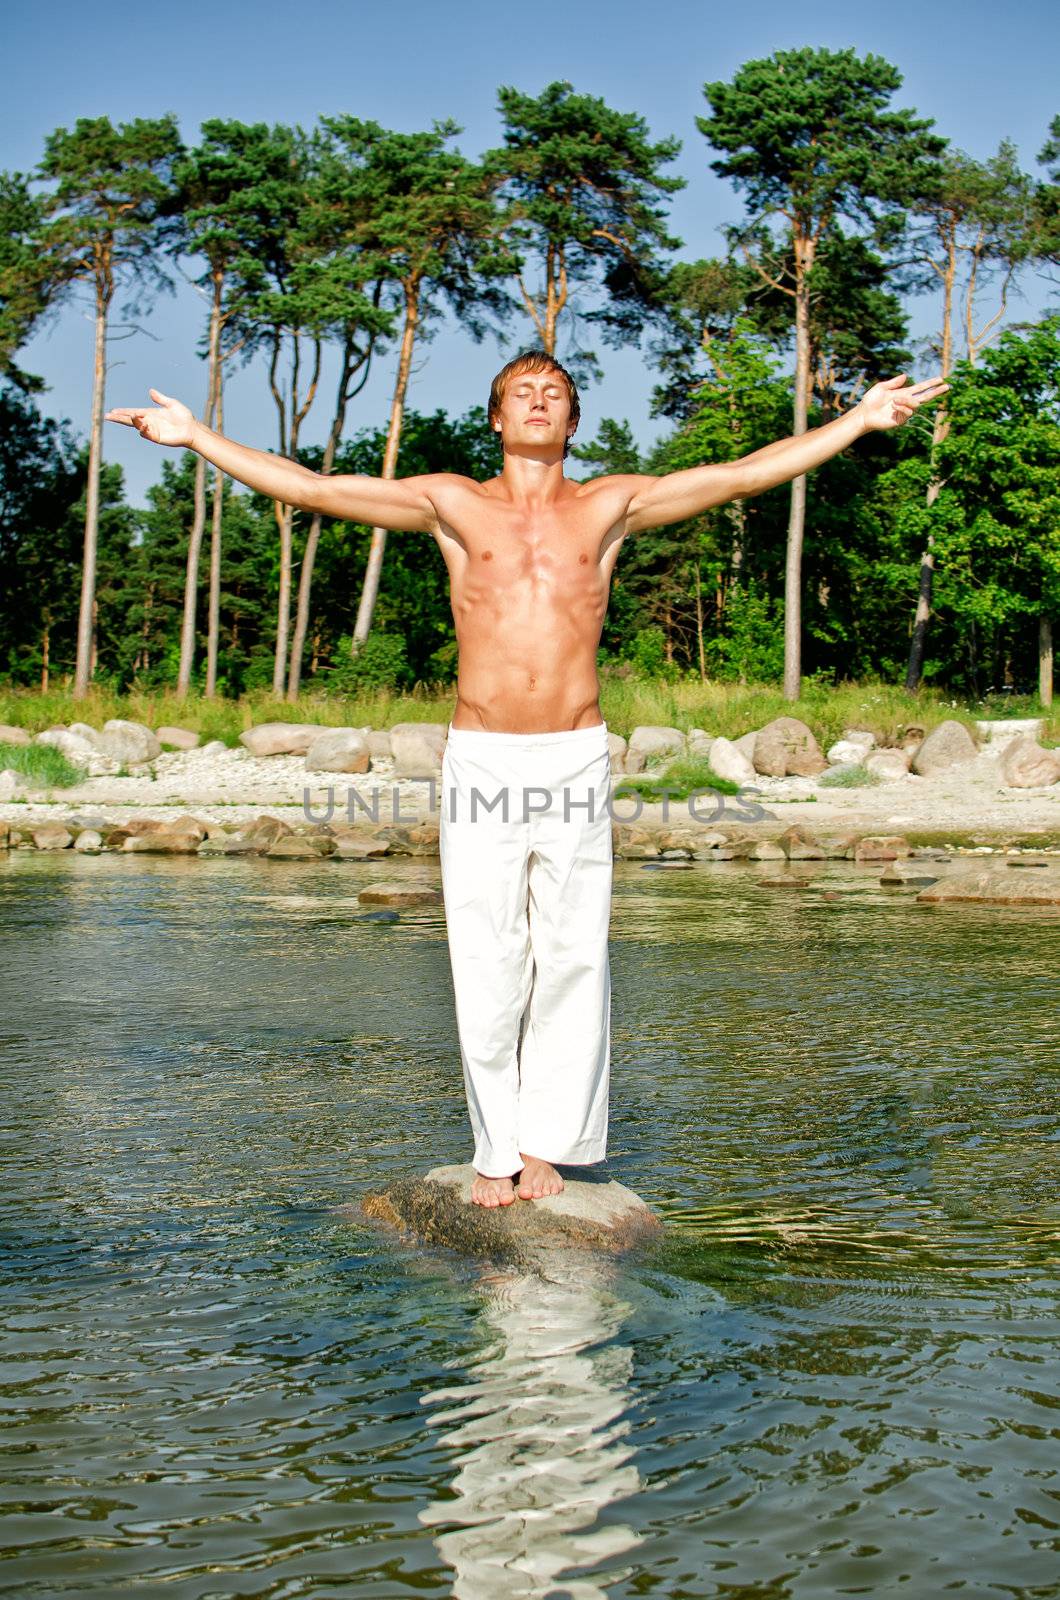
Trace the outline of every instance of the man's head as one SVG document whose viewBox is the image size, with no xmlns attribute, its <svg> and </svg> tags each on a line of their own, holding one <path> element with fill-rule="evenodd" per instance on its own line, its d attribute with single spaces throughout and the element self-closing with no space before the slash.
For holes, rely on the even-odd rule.
<svg viewBox="0 0 1060 1600">
<path fill-rule="evenodd" d="M 569 442 L 580 419 L 580 404 L 575 381 L 562 365 L 544 351 L 532 350 L 521 353 L 506 364 L 493 380 L 488 407 L 489 424 L 502 437 L 506 449 L 517 450 L 530 446 L 536 451 L 544 446 L 562 443 L 564 458 L 569 452 Z"/>
</svg>

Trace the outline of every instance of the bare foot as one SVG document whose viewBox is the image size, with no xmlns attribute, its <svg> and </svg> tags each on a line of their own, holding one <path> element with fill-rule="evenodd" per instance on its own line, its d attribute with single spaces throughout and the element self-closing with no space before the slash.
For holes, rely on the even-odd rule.
<svg viewBox="0 0 1060 1600">
<path fill-rule="evenodd" d="M 471 1190 L 472 1203 L 488 1207 L 512 1204 L 516 1196 L 511 1176 L 491 1177 L 476 1173 Z"/>
<path fill-rule="evenodd" d="M 534 1199 L 561 1192 L 564 1188 L 564 1182 L 552 1164 L 545 1160 L 519 1152 L 525 1164 L 521 1171 L 518 1193 L 521 1199 Z"/>
</svg>

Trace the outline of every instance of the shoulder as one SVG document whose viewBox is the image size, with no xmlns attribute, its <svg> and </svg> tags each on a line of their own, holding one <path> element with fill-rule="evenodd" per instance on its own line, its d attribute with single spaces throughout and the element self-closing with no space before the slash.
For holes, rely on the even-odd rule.
<svg viewBox="0 0 1060 1600">
<path fill-rule="evenodd" d="M 654 481 L 650 476 L 642 474 L 606 474 L 572 485 L 579 496 L 589 500 L 628 504 L 645 485 Z"/>
</svg>

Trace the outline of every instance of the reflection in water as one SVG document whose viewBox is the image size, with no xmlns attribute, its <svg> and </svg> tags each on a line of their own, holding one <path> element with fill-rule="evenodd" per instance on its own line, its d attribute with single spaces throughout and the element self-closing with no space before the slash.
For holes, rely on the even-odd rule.
<svg viewBox="0 0 1060 1600">
<path fill-rule="evenodd" d="M 643 1487 L 628 1439 L 632 1349 L 617 1340 L 632 1308 L 613 1291 L 614 1270 L 605 1262 L 577 1254 L 555 1252 L 537 1273 L 498 1273 L 487 1278 L 484 1315 L 498 1337 L 471 1368 L 467 1382 L 422 1396 L 424 1404 L 451 1403 L 431 1417 L 435 1426 L 446 1428 L 444 1442 L 462 1452 L 450 1499 L 435 1502 L 419 1516 L 426 1526 L 438 1528 L 435 1547 L 455 1572 L 452 1591 L 457 1600 L 492 1600 L 499 1594 L 530 1597 L 554 1593 L 559 1573 L 583 1568 L 636 1547 L 641 1537 L 622 1522 L 595 1526 L 603 1509 Z M 602 1600 L 607 1591 L 591 1579 L 565 1581 L 562 1591 L 581 1600 Z"/>
</svg>

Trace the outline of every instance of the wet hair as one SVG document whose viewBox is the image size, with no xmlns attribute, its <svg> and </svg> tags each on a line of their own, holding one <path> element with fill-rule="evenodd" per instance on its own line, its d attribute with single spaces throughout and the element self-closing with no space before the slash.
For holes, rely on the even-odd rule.
<svg viewBox="0 0 1060 1600">
<path fill-rule="evenodd" d="M 577 388 L 571 374 L 553 357 L 542 349 L 531 349 L 521 353 L 508 362 L 495 377 L 491 386 L 488 408 L 488 418 L 491 428 L 498 417 L 507 385 L 511 379 L 530 373 L 555 372 L 566 386 L 570 411 L 570 422 L 576 425 L 580 418 L 580 403 Z M 565 443 L 564 458 L 569 454 L 570 444 L 569 438 Z"/>
</svg>

